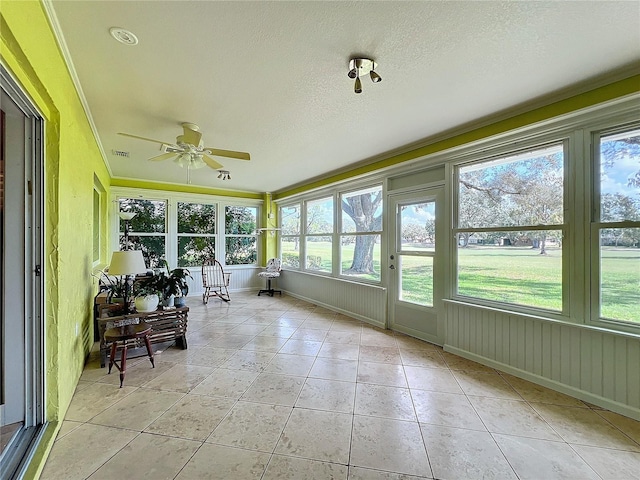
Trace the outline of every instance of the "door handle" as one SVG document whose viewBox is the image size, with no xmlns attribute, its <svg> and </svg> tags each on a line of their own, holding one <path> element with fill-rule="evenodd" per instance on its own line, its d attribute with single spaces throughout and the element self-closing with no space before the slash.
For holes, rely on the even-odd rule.
<svg viewBox="0 0 640 480">
<path fill-rule="evenodd" d="M 391 269 L 395 269 L 395 266 L 394 265 L 390 265 L 389 268 Z"/>
</svg>

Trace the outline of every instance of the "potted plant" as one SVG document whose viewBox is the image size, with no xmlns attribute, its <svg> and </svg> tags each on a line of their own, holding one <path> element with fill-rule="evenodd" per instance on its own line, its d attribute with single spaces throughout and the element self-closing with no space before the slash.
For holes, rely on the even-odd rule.
<svg viewBox="0 0 640 480">
<path fill-rule="evenodd" d="M 153 278 L 142 280 L 134 284 L 135 307 L 138 312 L 149 312 L 154 311 L 157 309 L 159 302 L 159 297 L 156 283 Z"/>
<path fill-rule="evenodd" d="M 177 268 L 169 271 L 167 262 L 164 261 L 168 274 L 163 271 L 154 276 L 156 289 L 161 293 L 164 306 L 175 306 L 175 298 L 180 299 L 177 306 L 184 306 L 184 300 L 188 293 L 189 289 L 186 278 L 193 278 L 187 268 Z"/>
<path fill-rule="evenodd" d="M 113 276 L 102 270 L 100 270 L 99 274 L 93 276 L 98 279 L 99 283 L 100 292 L 107 292 L 107 303 L 124 303 L 126 284 L 126 276 Z"/>
</svg>

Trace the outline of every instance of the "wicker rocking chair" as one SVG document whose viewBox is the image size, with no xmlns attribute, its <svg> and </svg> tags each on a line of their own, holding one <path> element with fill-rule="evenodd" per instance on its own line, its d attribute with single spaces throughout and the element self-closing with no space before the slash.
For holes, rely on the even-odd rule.
<svg viewBox="0 0 640 480">
<path fill-rule="evenodd" d="M 203 303 L 208 303 L 209 297 L 216 296 L 226 302 L 230 302 L 230 298 L 228 288 L 231 273 L 225 273 L 220 262 L 214 259 L 210 259 L 205 261 L 202 267 L 202 280 L 204 289 L 203 298 Z"/>
</svg>

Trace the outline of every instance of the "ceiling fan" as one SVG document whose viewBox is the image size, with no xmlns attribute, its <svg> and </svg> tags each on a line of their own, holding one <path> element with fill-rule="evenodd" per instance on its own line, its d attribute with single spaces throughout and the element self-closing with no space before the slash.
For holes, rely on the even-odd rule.
<svg viewBox="0 0 640 480">
<path fill-rule="evenodd" d="M 208 147 L 204 147 L 202 143 L 202 134 L 198 126 L 192 123 L 182 123 L 183 130 L 183 134 L 177 137 L 175 143 L 161 141 L 125 133 L 117 133 L 120 135 L 161 144 L 162 154 L 149 158 L 150 161 L 161 161 L 176 157 L 174 161 L 184 168 L 191 169 L 201 168 L 207 166 L 217 170 L 224 167 L 210 156 L 216 156 L 232 158 L 242 160 L 250 160 L 250 153 L 226 150 Z"/>
</svg>

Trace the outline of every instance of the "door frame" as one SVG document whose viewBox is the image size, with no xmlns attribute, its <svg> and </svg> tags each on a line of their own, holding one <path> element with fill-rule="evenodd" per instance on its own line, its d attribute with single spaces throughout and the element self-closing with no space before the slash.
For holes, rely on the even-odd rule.
<svg viewBox="0 0 640 480">
<path fill-rule="evenodd" d="M 24 161 L 24 312 L 24 397 L 25 405 L 24 426 L 16 432 L 0 455 L 0 460 L 3 466 L 0 472 L 0 479 L 22 478 L 46 429 L 45 394 L 46 377 L 45 358 L 45 312 L 43 299 L 45 270 L 42 260 L 44 247 L 44 117 L 4 65 L 0 61 L 0 89 L 25 116 Z"/>
<path fill-rule="evenodd" d="M 386 260 L 388 267 L 388 300 L 387 304 L 388 328 L 438 345 L 443 345 L 445 340 L 445 314 L 443 301 L 446 290 L 446 273 L 447 263 L 446 258 L 447 244 L 445 211 L 445 186 L 441 183 L 421 185 L 419 188 L 402 189 L 387 194 L 387 224 L 389 228 L 387 234 L 387 256 Z M 436 333 L 432 334 L 399 325 L 396 321 L 395 309 L 398 302 L 398 290 L 399 270 L 391 267 L 398 265 L 398 257 L 391 261 L 390 256 L 397 254 L 398 231 L 397 231 L 396 204 L 406 198 L 408 204 L 413 198 L 417 201 L 424 200 L 434 200 L 436 211 L 436 245 L 433 257 L 433 307 L 424 307 L 406 302 L 401 302 L 404 308 L 421 312 L 432 309 L 436 318 Z"/>
</svg>

